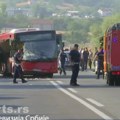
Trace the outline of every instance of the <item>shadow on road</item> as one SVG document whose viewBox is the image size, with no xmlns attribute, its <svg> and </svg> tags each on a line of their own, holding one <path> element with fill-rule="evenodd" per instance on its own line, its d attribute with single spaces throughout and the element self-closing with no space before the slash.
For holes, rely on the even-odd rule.
<svg viewBox="0 0 120 120">
<path fill-rule="evenodd" d="M 30 90 L 37 89 L 56 89 L 56 87 L 51 84 L 52 85 L 33 85 L 25 84 L 27 85 L 19 84 L 15 85 L 11 84 L 12 85 L 0 85 L 0 89 L 16 89 L 14 90 L 21 89 L 21 90 L 28 89 L 32 89 Z"/>
<path fill-rule="evenodd" d="M 41 84 L 43 85 L 31 85 L 27 84 L 25 85 L 21 84 L 15 85 L 10 84 L 12 85 L 0 85 L 0 89 L 4 89 L 11 90 L 12 89 L 17 90 L 21 89 L 19 90 L 26 90 L 24 89 L 29 90 L 35 90 L 38 89 L 36 90 L 43 89 L 58 89 L 53 85 L 52 84 L 46 85 Z M 86 84 L 88 85 L 84 84 L 80 84 L 80 86 L 71 86 L 68 84 L 63 84 L 61 85 L 57 84 L 63 88 L 67 89 L 68 88 L 75 88 L 79 89 L 77 88 L 83 89 L 92 88 L 90 89 L 95 88 L 108 88 L 106 89 L 113 88 L 119 88 L 119 86 L 107 86 L 109 85 L 102 83 L 104 84 L 97 84 L 91 85 L 93 84 Z M 10 97 L 6 98 L 8 97 L 0 97 L 0 99 L 23 99 L 21 98 L 17 97 L 19 98 Z"/>
<path fill-rule="evenodd" d="M 61 87 L 66 88 L 110 88 L 110 86 L 104 84 L 102 85 L 82 85 L 75 87 L 77 86 L 73 87 L 75 86 L 65 85 L 64 85 Z"/>
<path fill-rule="evenodd" d="M 8 97 L 4 96 L 2 97 L 0 97 L 0 100 L 6 100 L 19 99 L 25 99 L 22 97 L 13 97 L 9 96 L 11 97 L 7 96 Z"/>
<path fill-rule="evenodd" d="M 79 75 L 78 78 L 81 79 L 95 79 L 96 77 L 96 75 Z M 71 75 L 65 75 L 67 76 L 63 75 L 55 75 L 54 78 L 71 78 Z"/>
</svg>

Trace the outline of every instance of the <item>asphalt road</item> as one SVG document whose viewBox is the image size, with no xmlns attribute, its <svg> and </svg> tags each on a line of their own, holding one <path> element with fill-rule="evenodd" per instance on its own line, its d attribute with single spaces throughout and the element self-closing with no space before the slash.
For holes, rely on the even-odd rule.
<svg viewBox="0 0 120 120">
<path fill-rule="evenodd" d="M 29 78 L 27 83 L 23 84 L 18 78 L 18 84 L 13 84 L 12 82 L 12 78 L 0 78 L 0 120 L 55 120 L 107 120 L 120 119 L 120 87 L 111 87 L 106 84 L 106 80 L 102 80 L 102 75 L 100 79 L 96 79 L 96 75 L 92 71 L 88 70 L 89 71 L 81 71 L 79 72 L 78 83 L 81 85 L 78 87 L 72 87 L 69 85 L 71 73 L 71 71 L 67 71 L 67 76 L 56 74 L 55 73 L 54 78 L 51 79 L 47 78 L 39 78 L 31 79 Z"/>
</svg>

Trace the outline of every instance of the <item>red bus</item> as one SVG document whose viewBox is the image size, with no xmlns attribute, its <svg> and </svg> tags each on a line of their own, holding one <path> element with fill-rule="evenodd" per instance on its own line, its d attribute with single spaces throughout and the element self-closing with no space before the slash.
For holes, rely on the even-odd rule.
<svg viewBox="0 0 120 120">
<path fill-rule="evenodd" d="M 56 35 L 57 35 L 55 31 L 53 30 L 44 31 L 33 29 L 15 29 L 8 32 L 4 33 L 0 35 L 0 48 L 4 54 L 5 60 L 5 67 L 3 72 L 1 67 L 1 70 L 4 75 L 12 74 L 13 73 L 14 65 L 13 56 L 16 51 L 21 48 L 23 48 L 24 54 L 23 53 L 22 67 L 24 75 L 34 76 L 35 77 L 42 76 L 53 77 L 53 73 L 57 73 L 58 71 L 57 59 L 58 55 L 58 43 Z M 2 65 L 1 66 L 2 68 Z"/>
<path fill-rule="evenodd" d="M 104 39 L 104 43 L 103 41 L 104 47 L 104 72 L 106 73 L 107 77 L 107 81 L 108 85 L 114 86 L 112 85 L 118 85 L 116 86 L 120 85 L 120 23 L 116 23 L 118 24 L 115 24 L 106 30 L 108 31 L 105 32 Z"/>
</svg>

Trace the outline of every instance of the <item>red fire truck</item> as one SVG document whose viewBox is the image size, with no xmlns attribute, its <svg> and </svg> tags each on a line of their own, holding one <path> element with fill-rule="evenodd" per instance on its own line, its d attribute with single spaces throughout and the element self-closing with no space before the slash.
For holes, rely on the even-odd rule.
<svg viewBox="0 0 120 120">
<path fill-rule="evenodd" d="M 116 23 L 118 24 L 115 24 L 108 29 L 107 30 L 105 33 L 104 38 L 104 72 L 106 73 L 107 77 L 107 83 L 111 86 L 117 85 L 116 86 L 120 85 L 120 23 Z"/>
<path fill-rule="evenodd" d="M 46 31 L 47 30 L 42 31 L 37 29 L 32 29 L 28 28 L 26 29 L 14 29 L 8 32 L 7 32 L 0 34 L 0 49 L 2 52 L 5 59 L 4 64 L 5 64 L 4 71 L 1 67 L 1 71 L 5 76 L 13 73 L 14 65 L 13 56 L 16 51 L 21 48 L 23 48 L 24 54 L 23 53 L 22 68 L 25 76 L 26 75 L 32 76 L 36 77 L 41 76 L 53 77 L 53 73 L 57 73 L 58 69 L 58 64 L 57 60 L 58 52 L 58 42 L 56 38 L 56 33 L 54 30 L 50 30 Z M 3 67 L 2 62 L 0 66 Z"/>
</svg>

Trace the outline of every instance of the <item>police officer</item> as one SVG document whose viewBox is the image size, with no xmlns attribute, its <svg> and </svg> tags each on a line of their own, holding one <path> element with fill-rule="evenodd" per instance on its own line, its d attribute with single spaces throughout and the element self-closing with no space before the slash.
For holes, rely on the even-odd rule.
<svg viewBox="0 0 120 120">
<path fill-rule="evenodd" d="M 20 77 L 22 81 L 22 83 L 26 83 L 28 81 L 24 80 L 23 75 L 22 69 L 20 64 L 22 60 L 23 50 L 24 49 L 19 49 L 14 55 L 14 74 L 13 78 L 14 76 L 13 83 L 18 83 L 16 80 L 17 77 Z"/>
<path fill-rule="evenodd" d="M 73 50 L 71 50 L 69 56 L 70 54 L 70 59 L 72 67 L 72 73 L 70 83 L 71 86 L 79 86 L 79 84 L 77 84 L 77 79 L 79 71 L 80 58 L 80 54 L 78 50 L 78 46 L 79 48 L 78 44 L 75 44 Z"/>
</svg>

